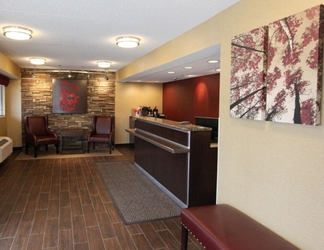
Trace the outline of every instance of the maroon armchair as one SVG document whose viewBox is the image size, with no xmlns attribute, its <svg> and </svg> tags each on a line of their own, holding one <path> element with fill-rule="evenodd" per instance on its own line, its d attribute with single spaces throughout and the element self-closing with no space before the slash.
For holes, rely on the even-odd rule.
<svg viewBox="0 0 324 250">
<path fill-rule="evenodd" d="M 36 159 L 37 155 L 37 150 L 40 146 L 44 146 L 46 147 L 46 151 L 48 151 L 48 145 L 53 143 L 56 147 L 56 152 L 58 155 L 58 145 L 59 141 L 57 135 L 48 128 L 48 116 L 25 116 L 24 119 L 25 134 L 26 140 L 26 154 L 28 154 L 28 149 L 29 145 L 35 146 L 34 147 L 34 156 Z"/>
<path fill-rule="evenodd" d="M 103 143 L 108 144 L 110 153 L 111 155 L 111 151 L 114 146 L 114 141 L 115 121 L 115 117 L 111 116 L 93 116 L 93 120 L 92 129 L 88 135 L 87 142 L 88 140 L 88 154 L 90 151 L 90 144 L 93 143 L 93 151 L 95 148 L 95 144 L 98 143 Z"/>
</svg>

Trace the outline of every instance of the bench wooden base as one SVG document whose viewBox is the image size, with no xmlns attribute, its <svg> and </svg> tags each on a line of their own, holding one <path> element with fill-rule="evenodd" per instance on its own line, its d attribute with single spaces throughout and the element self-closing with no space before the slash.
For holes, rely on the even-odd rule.
<svg viewBox="0 0 324 250">
<path fill-rule="evenodd" d="M 181 213 L 182 235 L 181 250 L 187 250 L 188 236 L 188 230 L 206 249 L 215 250 L 221 250 L 225 249 L 238 250 L 276 250 L 280 249 L 284 250 L 299 249 L 294 246 L 273 232 L 240 211 L 226 204 L 222 204 L 218 205 L 213 205 L 192 207 L 183 209 Z"/>
</svg>

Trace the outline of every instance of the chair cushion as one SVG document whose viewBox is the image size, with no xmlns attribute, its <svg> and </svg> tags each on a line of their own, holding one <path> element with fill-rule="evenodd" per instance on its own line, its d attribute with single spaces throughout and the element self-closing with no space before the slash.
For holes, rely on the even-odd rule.
<svg viewBox="0 0 324 250">
<path fill-rule="evenodd" d="M 110 135 L 108 134 L 95 134 L 88 138 L 88 142 L 93 143 L 93 142 L 96 143 L 108 143 L 112 140 L 110 140 Z"/>
<path fill-rule="evenodd" d="M 292 249 L 297 249 L 297 248 L 276 234 L 240 211 L 226 204 L 219 205 L 215 205 L 192 207 L 182 210 L 181 215 L 181 222 L 206 248 L 215 250 L 228 249 L 245 250 L 247 249 L 254 250 Z"/>
<path fill-rule="evenodd" d="M 96 133 L 99 134 L 103 135 L 106 134 L 110 134 L 111 132 L 111 117 L 97 117 L 96 124 Z"/>
<path fill-rule="evenodd" d="M 42 135 L 46 135 L 47 134 L 45 121 L 44 117 L 29 117 L 28 119 L 29 129 L 31 133 L 36 135 L 37 136 Z"/>
</svg>

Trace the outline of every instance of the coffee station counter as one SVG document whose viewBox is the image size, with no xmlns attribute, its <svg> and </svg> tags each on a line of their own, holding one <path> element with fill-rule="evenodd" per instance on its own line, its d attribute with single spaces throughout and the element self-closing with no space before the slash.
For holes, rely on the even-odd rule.
<svg viewBox="0 0 324 250">
<path fill-rule="evenodd" d="M 206 127 L 198 126 L 185 122 L 179 122 L 170 120 L 151 117 L 139 116 L 141 117 L 132 117 L 134 121 L 134 127 L 126 130 L 135 137 L 135 166 L 149 178 L 176 202 L 182 207 L 215 204 L 216 200 L 216 184 L 217 162 L 217 145 L 211 146 L 210 140 L 211 134 L 211 129 Z"/>
</svg>

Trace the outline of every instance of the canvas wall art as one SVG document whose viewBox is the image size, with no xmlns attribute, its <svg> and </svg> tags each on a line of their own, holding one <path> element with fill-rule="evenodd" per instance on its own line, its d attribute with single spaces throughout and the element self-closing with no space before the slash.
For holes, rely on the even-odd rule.
<svg viewBox="0 0 324 250">
<path fill-rule="evenodd" d="M 282 19 L 269 24 L 268 68 L 267 73 L 267 113 L 266 120 L 270 121 L 309 125 L 316 125 L 320 124 L 322 85 L 323 59 L 323 4 L 306 10 L 302 12 Z"/>
<path fill-rule="evenodd" d="M 266 85 L 265 81 L 267 44 L 268 34 L 266 25 L 264 26 L 240 35 L 233 37 L 231 43 L 231 74 L 230 97 L 230 113 L 232 117 L 239 118 L 259 120 L 265 120 L 266 100 Z"/>
<path fill-rule="evenodd" d="M 87 80 L 63 79 L 52 79 L 53 101 L 52 106 L 53 110 L 53 113 L 87 113 Z"/>
</svg>

